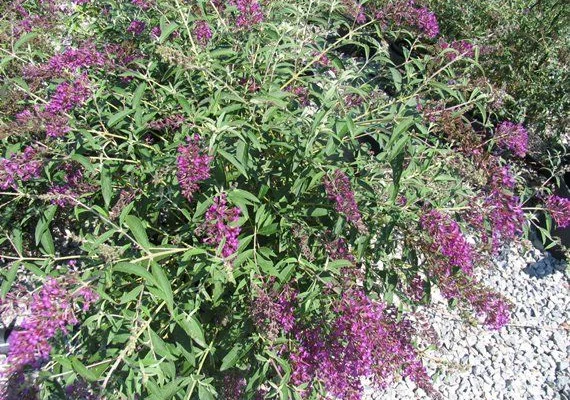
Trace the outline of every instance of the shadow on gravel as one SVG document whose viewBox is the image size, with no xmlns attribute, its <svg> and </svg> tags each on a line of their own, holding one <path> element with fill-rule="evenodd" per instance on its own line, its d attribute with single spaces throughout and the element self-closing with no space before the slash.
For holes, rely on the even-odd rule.
<svg viewBox="0 0 570 400">
<path fill-rule="evenodd" d="M 564 272 L 566 268 L 566 263 L 558 260 L 551 256 L 549 254 L 543 258 L 535 263 L 529 264 L 522 271 L 534 278 L 541 279 L 546 277 L 557 272 Z"/>
</svg>

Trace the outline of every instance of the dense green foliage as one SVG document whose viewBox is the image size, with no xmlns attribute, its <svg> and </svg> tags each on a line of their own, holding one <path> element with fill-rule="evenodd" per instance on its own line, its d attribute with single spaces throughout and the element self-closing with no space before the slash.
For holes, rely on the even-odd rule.
<svg viewBox="0 0 570 400">
<path fill-rule="evenodd" d="M 431 345 L 407 317 L 419 304 L 428 304 L 436 287 L 452 304 L 493 329 L 508 322 L 508 301 L 476 281 L 473 272 L 506 242 L 518 239 L 526 228 L 515 161 L 526 152 L 526 131 L 519 125 L 504 122 L 511 115 L 528 113 L 537 124 L 545 114 L 535 99 L 549 91 L 549 117 L 560 118 L 567 106 L 564 78 L 549 90 L 540 86 L 556 80 L 549 70 L 562 74 L 562 41 L 551 33 L 564 31 L 553 15 L 540 45 L 523 66 L 520 56 L 529 44 L 511 30 L 496 38 L 506 49 L 485 59 L 479 47 L 463 51 L 441 45 L 430 10 L 401 1 L 408 14 L 390 13 L 391 1 L 366 2 L 364 12 L 356 2 L 299 1 L 157 2 L 103 0 L 63 6 L 50 1 L 28 1 L 2 5 L 0 76 L 1 144 L 0 245 L 3 308 L 26 302 L 35 328 L 25 327 L 16 334 L 21 347 L 26 334 L 41 334 L 47 351 L 33 363 L 11 354 L 11 396 L 48 399 L 103 397 L 111 399 L 318 398 L 326 393 L 349 399 L 360 398 L 359 376 L 368 374 L 379 387 L 403 374 L 430 391 L 420 357 Z M 479 43 L 489 30 L 485 2 L 458 17 L 453 2 L 431 2 L 448 42 L 467 38 Z M 521 107 L 504 110 L 501 93 L 490 82 L 506 88 Z M 43 331 L 48 316 L 66 326 Z M 520 20 L 520 30 L 535 25 L 536 20 Z M 557 57 L 540 60 L 548 47 Z"/>
</svg>

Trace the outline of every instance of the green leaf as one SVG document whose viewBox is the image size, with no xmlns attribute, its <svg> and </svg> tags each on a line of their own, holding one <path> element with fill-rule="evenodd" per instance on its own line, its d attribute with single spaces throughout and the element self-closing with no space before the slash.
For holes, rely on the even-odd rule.
<svg viewBox="0 0 570 400">
<path fill-rule="evenodd" d="M 307 215 L 311 217 L 320 217 L 328 215 L 329 210 L 325 208 L 317 207 L 312 207 L 307 210 Z"/>
<path fill-rule="evenodd" d="M 157 286 L 161 291 L 164 295 L 163 298 L 172 314 L 173 312 L 173 303 L 174 305 L 173 293 L 170 281 L 161 266 L 157 263 L 153 261 L 151 268 L 152 274 L 156 281 Z"/>
<path fill-rule="evenodd" d="M 104 164 L 101 171 L 101 187 L 102 193 L 106 208 L 108 209 L 112 198 L 112 192 L 113 192 L 111 180 L 108 169 Z"/>
<path fill-rule="evenodd" d="M 46 208 L 43 214 L 40 218 L 36 226 L 35 233 L 35 244 L 38 246 L 44 234 L 49 228 L 50 223 L 54 218 L 57 207 L 56 205 L 51 205 Z"/>
<path fill-rule="evenodd" d="M 398 157 L 408 142 L 410 137 L 408 135 L 404 135 L 394 144 L 392 148 L 390 148 L 390 154 L 389 161 L 390 161 Z"/>
<path fill-rule="evenodd" d="M 5 274 L 5 278 L 3 279 L 2 284 L 0 290 L 0 298 L 4 299 L 6 295 L 10 290 L 12 285 L 15 280 L 20 264 L 19 262 L 14 262 L 11 266 L 7 273 Z"/>
<path fill-rule="evenodd" d="M 149 328 L 149 332 L 152 345 L 154 350 L 158 355 L 167 359 L 171 359 L 175 358 L 168 349 L 167 344 L 155 331 Z"/>
<path fill-rule="evenodd" d="M 207 387 L 203 385 L 199 385 L 198 390 L 199 400 L 215 400 L 215 398 L 211 392 L 209 391 Z"/>
<path fill-rule="evenodd" d="M 176 378 L 175 380 L 165 385 L 158 388 L 153 392 L 151 396 L 148 397 L 148 400 L 169 400 L 173 399 L 177 392 L 178 392 L 181 385 L 181 382 L 186 381 L 186 378 Z"/>
<path fill-rule="evenodd" d="M 237 203 L 242 203 L 246 204 L 251 205 L 254 203 L 260 203 L 260 200 L 254 195 L 244 190 L 238 189 L 233 189 L 235 190 L 231 190 L 228 194 L 228 197 L 232 202 Z"/>
<path fill-rule="evenodd" d="M 253 104 L 269 104 L 274 105 L 280 108 L 285 109 L 289 104 L 290 103 L 276 96 L 268 95 L 259 95 L 261 96 L 256 96 L 251 98 L 250 101 Z"/>
<path fill-rule="evenodd" d="M 136 110 L 139 106 L 143 95 L 147 87 L 147 86 L 146 82 L 141 82 L 138 86 L 133 96 L 132 102 L 131 104 L 132 108 Z"/>
<path fill-rule="evenodd" d="M 239 162 L 235 156 L 221 149 L 217 149 L 217 153 L 221 155 L 228 160 L 231 164 L 235 166 L 236 168 L 240 173 L 242 175 L 247 179 L 249 179 L 247 172 L 244 166 Z"/>
<path fill-rule="evenodd" d="M 130 291 L 122 294 L 120 300 L 119 299 L 119 304 L 124 304 L 129 303 L 136 300 L 143 288 L 143 286 L 141 285 L 136 287 Z"/>
<path fill-rule="evenodd" d="M 397 92 L 401 92 L 402 82 L 402 75 L 396 68 L 392 67 L 389 67 L 392 76 L 393 82 L 395 86 Z"/>
<path fill-rule="evenodd" d="M 55 254 L 55 248 L 52 235 L 50 231 L 46 230 L 42 235 L 40 241 L 42 248 L 46 254 L 51 255 Z"/>
<path fill-rule="evenodd" d="M 268 225 L 267 225 L 260 229 L 259 229 L 257 233 L 260 235 L 268 236 L 272 235 L 278 231 L 279 229 L 279 224 L 277 223 L 272 223 Z"/>
<path fill-rule="evenodd" d="M 201 346 L 205 348 L 207 346 L 202 327 L 198 320 L 193 316 L 185 314 L 180 314 L 176 320 L 176 321 L 180 326 L 188 335 L 192 339 Z"/>
<path fill-rule="evenodd" d="M 400 139 L 400 135 L 408 130 L 414 123 L 414 119 L 410 117 L 406 118 L 405 118 L 397 124 L 393 131 L 392 136 L 391 135 L 389 146 L 395 141 Z"/>
<path fill-rule="evenodd" d="M 241 343 L 237 343 L 225 356 L 222 360 L 222 364 L 220 368 L 220 371 L 224 371 L 228 369 L 233 367 L 238 362 L 241 357 L 241 353 L 243 348 L 243 346 Z"/>
<path fill-rule="evenodd" d="M 76 357 L 71 357 L 70 359 L 74 370 L 82 377 L 88 381 L 91 382 L 97 381 L 98 377 L 90 370 L 83 365 Z"/>
<path fill-rule="evenodd" d="M 38 32 L 31 32 L 21 36 L 14 44 L 12 49 L 13 51 L 17 51 L 19 47 L 23 45 L 32 40 L 38 36 Z"/>
<path fill-rule="evenodd" d="M 23 242 L 22 231 L 18 228 L 14 228 L 12 232 L 12 241 L 16 251 L 20 254 L 24 253 L 23 252 Z"/>
<path fill-rule="evenodd" d="M 132 263 L 125 262 L 121 262 L 113 266 L 113 271 L 136 275 L 145 279 L 149 284 L 157 285 L 154 277 L 144 268 L 141 265 Z"/>
<path fill-rule="evenodd" d="M 107 125 L 108 127 L 112 127 L 116 125 L 123 120 L 123 119 L 134 111 L 133 109 L 125 109 L 115 114 L 109 118 Z"/>
<path fill-rule="evenodd" d="M 74 153 L 70 158 L 75 161 L 79 162 L 86 170 L 90 172 L 94 172 L 95 168 L 91 163 L 88 158 L 80 154 L 76 153 Z"/>
<path fill-rule="evenodd" d="M 178 28 L 178 24 L 174 23 L 171 23 L 166 26 L 161 26 L 161 35 L 159 39 L 158 38 L 158 42 L 162 44 L 170 35 L 173 32 Z"/>
<path fill-rule="evenodd" d="M 145 228 L 144 228 L 141 220 L 137 217 L 132 215 L 125 216 L 125 222 L 131 232 L 134 236 L 137 242 L 143 249 L 148 250 L 151 246 Z"/>
</svg>

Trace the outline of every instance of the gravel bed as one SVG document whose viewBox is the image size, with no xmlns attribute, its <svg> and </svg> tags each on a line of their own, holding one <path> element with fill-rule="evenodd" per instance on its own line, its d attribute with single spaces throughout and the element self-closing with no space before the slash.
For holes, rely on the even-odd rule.
<svg viewBox="0 0 570 400">
<path fill-rule="evenodd" d="M 477 399 L 500 400 L 570 400 L 570 378 L 569 363 L 570 357 L 569 282 L 565 264 L 533 248 L 525 250 L 520 246 L 512 246 L 493 259 L 493 266 L 478 275 L 486 285 L 504 294 L 514 305 L 510 323 L 499 331 L 491 331 L 479 326 L 471 326 L 449 311 L 442 298 L 433 305 L 420 311 L 429 318 L 439 337 L 441 348 L 428 354 L 426 363 L 430 376 L 438 372 L 434 379 L 436 388 L 445 400 L 468 400 Z M 393 400 L 427 399 L 426 393 L 407 380 L 398 382 L 385 391 L 368 389 L 367 400 Z"/>
</svg>

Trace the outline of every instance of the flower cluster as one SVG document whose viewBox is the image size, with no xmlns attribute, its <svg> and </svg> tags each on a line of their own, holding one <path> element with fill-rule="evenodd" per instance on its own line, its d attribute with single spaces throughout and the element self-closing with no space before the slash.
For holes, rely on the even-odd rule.
<svg viewBox="0 0 570 400">
<path fill-rule="evenodd" d="M 45 111 L 51 115 L 56 115 L 68 112 L 77 106 L 83 104 L 88 99 L 91 94 L 89 80 L 86 73 L 84 73 L 72 82 L 63 82 L 57 86 L 54 93 L 45 107 Z"/>
<path fill-rule="evenodd" d="M 547 197 L 545 203 L 548 211 L 558 226 L 558 227 L 563 228 L 570 226 L 570 199 L 561 197 L 554 195 L 550 195 L 552 196 Z"/>
<path fill-rule="evenodd" d="M 495 138 L 499 147 L 505 149 L 511 150 L 517 157 L 523 157 L 526 155 L 528 148 L 528 133 L 522 124 L 516 124 L 509 121 L 505 121 L 498 125 L 495 134 Z"/>
<path fill-rule="evenodd" d="M 237 8 L 238 14 L 236 18 L 236 26 L 240 28 L 248 29 L 257 24 L 263 22 L 264 17 L 260 3 L 256 0 L 229 0 L 228 4 Z"/>
<path fill-rule="evenodd" d="M 137 194 L 138 194 L 136 190 L 122 189 L 119 195 L 119 198 L 109 213 L 109 219 L 113 220 L 117 219 L 120 215 L 123 209 L 130 203 L 134 200 Z"/>
<path fill-rule="evenodd" d="M 0 380 L 0 398 L 4 400 L 37 400 L 39 397 L 40 388 L 37 382 L 37 378 L 28 374 L 23 371 L 16 371 Z"/>
<path fill-rule="evenodd" d="M 301 86 L 288 86 L 285 90 L 295 95 L 296 99 L 301 106 L 305 107 L 309 105 L 310 103 L 309 96 L 309 92 L 308 88 Z"/>
<path fill-rule="evenodd" d="M 132 0 L 132 4 L 144 10 L 145 10 L 149 9 L 152 5 L 153 4 L 149 1 L 145 0 Z"/>
<path fill-rule="evenodd" d="M 327 176 L 324 177 L 324 185 L 328 198 L 335 203 L 335 208 L 337 212 L 344 215 L 349 222 L 353 223 L 356 228 L 362 233 L 366 233 L 367 229 L 363 221 L 354 196 L 348 176 L 342 170 L 336 170 L 331 178 Z"/>
<path fill-rule="evenodd" d="M 5 190 L 9 188 L 17 188 L 17 181 L 27 182 L 39 177 L 43 166 L 43 162 L 39 156 L 40 153 L 37 148 L 28 145 L 21 154 L 13 154 L 8 158 L 4 159 L 0 159 L 0 189 Z"/>
<path fill-rule="evenodd" d="M 489 177 L 487 187 L 487 195 L 484 199 L 482 209 L 491 226 L 493 247 L 496 251 L 501 244 L 513 239 L 522 231 L 522 226 L 524 223 L 524 214 L 518 196 L 513 195 L 513 191 L 515 182 L 508 166 L 493 165 L 487 173 Z"/>
<path fill-rule="evenodd" d="M 90 384 L 83 380 L 78 379 L 71 384 L 65 387 L 65 394 L 68 399 L 95 400 L 101 399 L 94 391 Z"/>
<path fill-rule="evenodd" d="M 344 96 L 344 103 L 346 107 L 350 108 L 355 107 L 359 107 L 364 101 L 365 100 L 361 95 L 352 93 Z"/>
<path fill-rule="evenodd" d="M 510 319 L 510 307 L 509 303 L 503 296 L 488 289 L 473 279 L 469 279 L 462 275 L 441 277 L 438 285 L 443 296 L 448 299 L 456 299 L 468 303 L 475 312 L 478 317 L 484 318 L 483 322 L 488 328 L 498 330 L 507 324 Z"/>
<path fill-rule="evenodd" d="M 309 243 L 309 235 L 305 231 L 300 225 L 294 225 L 291 229 L 291 233 L 296 240 L 300 250 L 303 257 L 309 261 L 313 261 L 315 258 L 311 251 L 311 247 Z"/>
<path fill-rule="evenodd" d="M 23 131 L 31 133 L 36 133 L 39 131 L 44 130 L 48 138 L 59 138 L 71 131 L 70 120 L 68 116 L 64 114 L 51 112 L 43 110 L 37 106 L 32 110 L 26 109 L 16 115 L 16 121 L 10 124 L 16 129 L 16 127 Z"/>
<path fill-rule="evenodd" d="M 155 40 L 159 39 L 162 33 L 161 27 L 157 25 L 152 28 L 151 27 L 150 34 L 151 38 L 155 39 Z"/>
<path fill-rule="evenodd" d="M 508 241 L 515 239 L 522 229 L 525 220 L 523 211 L 518 197 L 514 195 L 515 181 L 508 165 L 501 166 L 497 158 L 492 157 L 478 164 L 486 177 L 486 183 L 482 188 L 482 195 L 475 197 L 470 201 L 468 211 L 463 213 L 462 217 L 479 233 L 483 243 L 490 244 L 493 252 L 497 252 L 502 245 Z"/>
<path fill-rule="evenodd" d="M 78 199 L 81 195 L 90 191 L 95 190 L 95 187 L 84 180 L 82 168 L 74 163 L 66 163 L 61 168 L 64 172 L 62 184 L 56 184 L 51 187 L 47 195 L 53 204 L 55 204 L 61 207 L 77 205 L 74 199 Z"/>
<path fill-rule="evenodd" d="M 247 383 L 243 375 L 236 371 L 231 371 L 233 372 L 227 373 L 223 376 L 220 395 L 220 398 L 224 400 L 239 400 L 243 399 Z"/>
<path fill-rule="evenodd" d="M 212 32 L 210 27 L 208 23 L 204 20 L 200 20 L 195 23 L 193 33 L 196 38 L 197 42 L 202 46 L 206 46 L 212 38 Z"/>
<path fill-rule="evenodd" d="M 261 87 L 258 83 L 254 77 L 244 78 L 246 77 L 239 79 L 240 86 L 241 86 L 247 89 L 247 92 L 252 93 L 258 92 L 261 88 Z"/>
<path fill-rule="evenodd" d="M 19 38 L 24 33 L 28 33 L 35 29 L 36 30 L 45 29 L 43 30 L 48 30 L 54 27 L 55 23 L 58 19 L 57 17 L 61 14 L 59 8 L 55 3 L 57 2 L 45 0 L 41 2 L 41 7 L 37 13 L 31 13 L 23 7 L 24 0 L 17 0 L 5 4 L 10 6 L 3 10 L 8 11 L 11 9 L 17 13 L 22 19 L 14 23 L 14 34 L 15 38 Z"/>
<path fill-rule="evenodd" d="M 462 56 L 470 58 L 474 57 L 475 52 L 474 51 L 474 46 L 469 41 L 463 40 L 453 41 L 450 43 L 444 40 L 440 40 L 439 44 L 442 49 L 452 49 L 456 51 L 447 52 L 446 56 L 448 60 L 452 61 L 456 59 L 458 55 L 462 55 Z"/>
<path fill-rule="evenodd" d="M 416 107 L 423 115 L 426 120 L 435 124 L 434 131 L 443 134 L 447 141 L 456 145 L 457 150 L 464 154 L 471 156 L 478 156 L 481 152 L 481 136 L 475 133 L 472 125 L 465 122 L 464 117 L 450 109 L 446 109 L 444 102 L 432 102 L 425 104 L 418 103 Z"/>
<path fill-rule="evenodd" d="M 146 27 L 146 26 L 145 22 L 138 20 L 133 20 L 127 28 L 127 32 L 131 33 L 136 36 L 139 36 L 143 32 Z"/>
<path fill-rule="evenodd" d="M 323 245 L 326 255 L 332 259 L 330 260 L 347 260 L 355 263 L 356 259 L 349 249 L 345 239 L 339 237 L 324 242 Z"/>
<path fill-rule="evenodd" d="M 264 333 L 268 338 L 273 339 L 278 338 L 280 331 L 287 335 L 295 326 L 295 318 L 294 314 L 296 301 L 298 293 L 288 284 L 279 292 L 274 286 L 274 278 L 261 287 L 257 289 L 257 295 L 250 306 L 252 320 L 260 332 Z"/>
<path fill-rule="evenodd" d="M 168 129 L 175 130 L 181 127 L 185 123 L 186 119 L 183 114 L 175 114 L 164 118 L 149 122 L 148 125 L 149 128 L 159 131 L 163 131 Z"/>
<path fill-rule="evenodd" d="M 390 2 L 384 6 L 381 10 L 376 13 L 376 18 L 383 23 L 387 25 L 392 23 L 399 26 L 408 26 L 417 29 L 429 38 L 435 38 L 439 33 L 439 26 L 435 14 L 425 7 L 418 7 L 413 0 L 397 0 L 399 1 Z"/>
<path fill-rule="evenodd" d="M 109 66 L 113 69 L 123 68 L 127 66 L 134 61 L 142 57 L 142 55 L 135 45 L 127 42 L 123 44 L 111 43 L 105 45 L 104 49 L 107 55 L 108 59 Z"/>
<path fill-rule="evenodd" d="M 330 59 L 325 52 L 321 53 L 320 51 L 314 51 L 310 54 L 317 59 L 314 63 L 314 65 L 318 68 L 329 69 L 329 68 L 334 71 L 334 68 Z"/>
<path fill-rule="evenodd" d="M 363 389 L 361 378 L 366 377 L 371 379 L 374 385 L 385 387 L 397 372 L 404 368 L 410 379 L 423 386 L 426 391 L 433 392 L 425 370 L 419 361 L 411 342 L 413 331 L 409 320 L 397 320 L 395 310 L 388 308 L 383 304 L 372 300 L 360 289 L 349 289 L 334 305 L 335 314 L 331 323 L 330 333 L 319 326 L 299 330 L 296 335 L 299 345 L 290 356 L 292 367 L 291 381 L 296 385 L 307 384 L 310 389 L 316 382 L 320 382 L 331 397 L 355 400 L 362 397 Z"/>
<path fill-rule="evenodd" d="M 11 333 L 9 353 L 6 360 L 9 373 L 16 373 L 26 367 L 37 368 L 48 358 L 52 348 L 50 340 L 59 333 L 66 334 L 69 326 L 77 324 L 76 308 L 79 303 L 83 303 L 83 310 L 87 310 L 99 297 L 88 287 L 78 292 L 72 293 L 56 279 L 48 278 L 38 293 L 33 295 L 29 307 L 30 315 L 24 319 L 21 325 L 21 329 Z"/>
<path fill-rule="evenodd" d="M 177 165 L 177 178 L 182 189 L 182 193 L 190 202 L 194 194 L 199 187 L 198 182 L 202 181 L 210 177 L 210 164 L 213 158 L 204 152 L 200 143 L 200 137 L 197 135 L 186 138 L 187 144 L 179 146 L 178 150 Z"/>
<path fill-rule="evenodd" d="M 77 70 L 95 67 L 104 67 L 107 62 L 107 57 L 98 51 L 93 43 L 87 42 L 82 46 L 75 49 L 69 48 L 60 54 L 54 55 L 47 64 L 50 70 L 58 75 L 63 73 L 65 71 L 76 72 Z"/>
<path fill-rule="evenodd" d="M 223 257 L 228 258 L 237 251 L 239 244 L 238 238 L 241 228 L 235 225 L 241 214 L 240 208 L 234 207 L 227 207 L 227 201 L 226 194 L 224 193 L 215 198 L 212 206 L 207 210 L 204 223 L 196 230 L 197 235 L 205 235 L 203 242 L 209 245 L 218 246 L 223 243 L 221 252 Z"/>
<path fill-rule="evenodd" d="M 434 13 L 425 7 L 421 7 L 416 9 L 417 22 L 416 24 L 420 31 L 424 33 L 427 37 L 431 38 L 435 38 L 439 33 L 439 27 L 437 19 Z"/>
<path fill-rule="evenodd" d="M 432 239 L 431 251 L 438 252 L 447 257 L 451 266 L 459 267 L 464 273 L 471 274 L 473 269 L 473 261 L 474 253 L 472 247 L 467 241 L 462 233 L 458 223 L 445 214 L 443 214 L 436 210 L 431 210 L 421 216 L 420 222 L 422 227 Z M 449 267 L 446 274 L 450 274 L 451 271 Z"/>
</svg>

